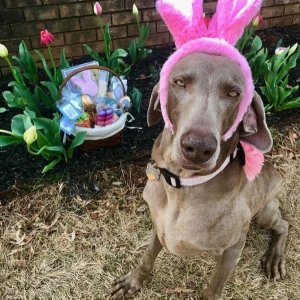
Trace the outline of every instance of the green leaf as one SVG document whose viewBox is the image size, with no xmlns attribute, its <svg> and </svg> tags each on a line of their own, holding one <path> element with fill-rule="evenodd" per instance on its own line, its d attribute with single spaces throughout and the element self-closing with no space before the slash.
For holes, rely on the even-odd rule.
<svg viewBox="0 0 300 300">
<path fill-rule="evenodd" d="M 85 50 L 92 58 L 94 60 L 98 62 L 100 66 L 107 66 L 107 62 L 105 61 L 103 57 L 102 57 L 89 46 L 87 44 L 83 44 L 83 46 Z"/>
<path fill-rule="evenodd" d="M 118 49 L 114 51 L 110 57 L 111 60 L 114 59 L 121 57 L 124 58 L 128 56 L 128 54 L 126 50 L 122 49 Z"/>
<path fill-rule="evenodd" d="M 43 168 L 42 173 L 45 173 L 49 171 L 55 167 L 62 159 L 61 155 L 60 157 L 57 158 L 52 161 L 47 165 Z"/>
<path fill-rule="evenodd" d="M 43 66 L 44 69 L 47 75 L 51 82 L 54 82 L 54 78 L 50 69 L 42 53 L 37 50 L 34 51 L 39 55 L 39 56 L 42 62 Z"/>
<path fill-rule="evenodd" d="M 10 107 L 18 107 L 18 104 L 17 104 L 15 95 L 11 92 L 9 91 L 4 91 L 2 94 L 2 95 L 6 102 L 9 108 Z"/>
<path fill-rule="evenodd" d="M 61 69 L 62 68 L 68 68 L 70 65 L 66 58 L 65 52 L 65 48 L 64 48 L 61 53 L 60 56 Z"/>
<path fill-rule="evenodd" d="M 29 125 L 28 120 L 25 120 L 25 118 L 29 118 L 27 116 L 21 114 L 14 116 L 11 121 L 11 128 L 12 132 L 20 137 L 23 137 L 24 132 L 30 127 L 31 127 L 32 124 L 31 123 L 29 127 L 27 127 Z M 26 129 L 25 127 L 26 126 Z"/>
<path fill-rule="evenodd" d="M 67 155 L 69 159 L 72 158 L 73 154 L 75 148 L 81 145 L 84 141 L 86 136 L 86 132 L 78 132 L 72 141 L 72 142 L 68 150 L 67 151 Z"/>
<path fill-rule="evenodd" d="M 34 82 L 38 82 L 38 76 L 36 63 L 28 50 L 24 41 L 22 41 L 19 46 L 19 57 L 14 56 L 13 59 L 23 70 L 24 77 Z"/>
<path fill-rule="evenodd" d="M 53 108 L 53 104 L 55 104 L 57 102 L 58 98 L 58 89 L 56 85 L 52 82 L 46 81 L 44 81 L 40 83 L 42 84 L 42 85 L 46 87 L 49 91 L 52 99 L 52 103 L 51 107 Z"/>
<path fill-rule="evenodd" d="M 262 42 L 259 36 L 255 36 L 255 38 L 254 38 L 252 43 L 252 47 L 257 51 L 262 48 Z"/>
<path fill-rule="evenodd" d="M 7 135 L 1 135 L 0 138 L 0 147 L 3 147 L 15 144 L 18 144 L 23 143 L 23 139 L 21 138 L 16 137 L 16 136 L 9 135 L 5 136 Z"/>
<path fill-rule="evenodd" d="M 7 111 L 7 109 L 3 107 L 0 107 L 0 113 L 3 113 Z"/>
<path fill-rule="evenodd" d="M 130 97 L 131 95 L 131 98 L 133 105 L 138 112 L 140 112 L 141 101 L 142 97 L 142 93 L 138 89 L 134 87 L 132 91 Z"/>
<path fill-rule="evenodd" d="M 137 44 L 136 40 L 132 40 L 130 44 L 128 49 L 129 55 L 131 59 L 134 64 L 137 62 Z"/>
<path fill-rule="evenodd" d="M 57 111 L 57 109 L 55 103 L 52 99 L 52 95 L 51 98 L 37 85 L 34 90 L 34 94 L 33 95 L 36 103 L 41 104 L 39 103 L 43 103 L 49 108 L 53 110 L 51 111 Z"/>
</svg>

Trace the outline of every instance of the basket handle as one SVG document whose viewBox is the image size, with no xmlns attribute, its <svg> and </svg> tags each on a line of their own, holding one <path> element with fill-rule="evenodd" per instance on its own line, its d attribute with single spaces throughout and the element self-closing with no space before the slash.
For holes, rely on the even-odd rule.
<svg viewBox="0 0 300 300">
<path fill-rule="evenodd" d="M 88 70 L 92 70 L 94 69 L 107 71 L 114 75 L 121 83 L 123 91 L 124 96 L 126 96 L 126 90 L 124 85 L 121 79 L 118 74 L 111 69 L 103 66 L 95 65 L 91 65 L 89 66 L 85 66 L 77 69 L 72 72 L 66 76 L 61 85 L 58 94 L 58 101 L 60 101 L 62 95 L 62 91 L 65 86 L 70 79 L 77 74 L 83 71 Z"/>
</svg>

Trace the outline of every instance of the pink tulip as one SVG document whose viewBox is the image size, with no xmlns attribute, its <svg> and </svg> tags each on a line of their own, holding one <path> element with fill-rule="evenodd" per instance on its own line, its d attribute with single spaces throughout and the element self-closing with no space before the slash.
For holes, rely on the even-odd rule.
<svg viewBox="0 0 300 300">
<path fill-rule="evenodd" d="M 46 29 L 44 30 L 42 30 L 40 34 L 41 45 L 46 46 L 47 46 L 54 42 L 54 38 L 55 39 L 52 33 L 51 33 Z"/>
<path fill-rule="evenodd" d="M 94 11 L 95 15 L 96 15 L 100 16 L 102 13 L 102 8 L 99 2 L 96 2 L 94 5 Z"/>
</svg>

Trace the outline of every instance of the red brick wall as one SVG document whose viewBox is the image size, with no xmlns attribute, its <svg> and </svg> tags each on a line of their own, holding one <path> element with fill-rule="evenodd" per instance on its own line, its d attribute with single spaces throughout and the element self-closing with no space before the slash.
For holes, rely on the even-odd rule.
<svg viewBox="0 0 300 300">
<path fill-rule="evenodd" d="M 54 59 L 58 59 L 61 49 L 65 46 L 67 57 L 72 58 L 82 57 L 85 54 L 82 47 L 82 43 L 87 43 L 93 47 L 96 51 L 102 51 L 103 41 L 98 26 L 98 21 L 97 17 L 93 15 L 93 5 L 94 1 L 86 0 L 0 0 L 0 43 L 4 43 L 12 54 L 16 51 L 20 42 L 23 38 L 30 49 L 40 49 L 46 53 L 46 49 L 40 47 L 39 34 L 41 30 L 46 28 L 55 35 L 55 41 L 53 45 Z M 110 21 L 114 47 L 126 47 L 133 36 L 136 36 L 137 31 L 131 11 L 133 3 L 137 4 L 141 11 L 140 18 L 142 22 L 148 22 L 152 32 L 146 45 L 159 45 L 168 43 L 172 40 L 165 25 L 161 20 L 154 7 L 154 0 L 103 0 L 98 2 L 100 2 L 103 8 L 103 16 L 105 20 Z M 294 24 L 300 24 L 300 0 L 264 0 L 264 4 L 262 10 L 262 14 L 264 18 L 264 28 L 275 26 L 286 26 Z M 207 0 L 204 5 L 207 14 L 213 14 L 216 4 L 214 0 Z M 0 67 L 4 71 L 5 61 L 0 59 Z"/>
</svg>

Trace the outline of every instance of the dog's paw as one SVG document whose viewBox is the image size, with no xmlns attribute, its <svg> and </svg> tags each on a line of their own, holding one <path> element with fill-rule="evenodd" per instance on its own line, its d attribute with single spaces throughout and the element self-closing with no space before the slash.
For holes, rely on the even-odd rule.
<svg viewBox="0 0 300 300">
<path fill-rule="evenodd" d="M 285 259 L 283 255 L 280 255 L 274 251 L 271 251 L 271 253 L 268 253 L 263 256 L 261 260 L 261 264 L 262 268 L 266 275 L 269 280 L 274 280 L 274 281 L 278 280 L 283 279 L 286 273 L 285 263 Z"/>
<path fill-rule="evenodd" d="M 114 299 L 112 300 L 119 299 L 126 299 L 131 298 L 133 294 L 140 290 L 142 286 L 142 281 L 137 278 L 139 277 L 134 275 L 134 272 L 129 272 L 129 273 L 115 280 L 112 284 L 112 286 L 110 292 L 110 298 L 108 299 Z"/>
</svg>

